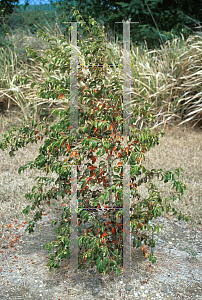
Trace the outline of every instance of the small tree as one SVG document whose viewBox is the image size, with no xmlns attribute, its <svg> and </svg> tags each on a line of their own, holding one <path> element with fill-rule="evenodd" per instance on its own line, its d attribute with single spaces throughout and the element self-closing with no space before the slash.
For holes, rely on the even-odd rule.
<svg viewBox="0 0 202 300">
<path fill-rule="evenodd" d="M 68 198 L 71 187 L 71 165 L 81 165 L 82 161 L 86 164 L 83 171 L 78 168 L 78 201 L 79 205 L 78 218 L 79 231 L 81 234 L 81 222 L 92 222 L 89 231 L 81 235 L 77 240 L 81 251 L 82 244 L 85 249 L 83 254 L 79 253 L 79 268 L 84 267 L 86 262 L 96 265 L 99 272 L 104 274 L 111 271 L 116 271 L 117 277 L 120 271 L 118 267 L 122 262 L 121 248 L 123 234 L 122 225 L 122 210 L 102 210 L 101 218 L 98 217 L 98 209 L 93 215 L 93 209 L 108 207 L 123 207 L 123 165 L 126 163 L 130 164 L 131 213 L 130 218 L 133 237 L 133 247 L 139 248 L 142 242 L 154 248 L 155 242 L 144 232 L 149 229 L 148 221 L 159 216 L 164 209 L 161 198 L 155 186 L 151 181 L 152 177 L 161 175 L 165 183 L 172 179 L 173 187 L 182 194 L 186 186 L 174 179 L 174 173 L 179 176 L 179 168 L 175 172 L 158 170 L 147 171 L 141 164 L 141 160 L 145 159 L 144 153 L 150 150 L 154 145 L 158 144 L 158 134 L 151 134 L 150 129 L 139 130 L 133 125 L 131 129 L 132 133 L 127 141 L 122 139 L 121 134 L 123 128 L 122 107 L 122 93 L 121 76 L 107 67 L 105 63 L 110 62 L 109 55 L 105 47 L 104 32 L 98 29 L 94 20 L 90 18 L 90 22 L 93 26 L 92 31 L 98 40 L 89 37 L 87 41 L 79 40 L 80 50 L 80 61 L 87 64 L 94 63 L 102 64 L 102 68 L 92 67 L 91 71 L 80 67 L 79 74 L 79 127 L 77 132 L 71 131 L 70 116 L 70 108 L 64 111 L 52 109 L 51 114 L 58 114 L 60 119 L 57 123 L 52 125 L 48 124 L 49 117 L 38 123 L 32 118 L 26 121 L 18 131 L 14 128 L 8 129 L 8 136 L 4 132 L 4 138 L 0 143 L 0 149 L 5 150 L 10 143 L 11 149 L 8 155 L 13 156 L 15 151 L 31 142 L 36 142 L 44 136 L 48 136 L 39 150 L 39 157 L 18 169 L 19 173 L 29 167 L 35 167 L 48 173 L 55 172 L 58 176 L 55 182 L 55 187 L 45 191 L 45 186 L 54 180 L 47 177 L 36 177 L 38 184 L 25 197 L 33 200 L 32 206 L 27 206 L 21 213 L 28 214 L 30 210 L 39 208 L 34 217 L 25 230 L 33 233 L 36 220 L 42 219 L 43 203 L 50 205 L 51 200 L 60 197 L 67 199 L 67 205 L 71 205 Z M 48 64 L 49 79 L 45 81 L 37 95 L 42 98 L 69 98 L 68 88 L 70 67 L 70 44 L 63 44 L 67 41 L 59 35 L 60 42 L 56 39 L 47 37 L 40 29 L 37 36 L 55 43 L 50 45 L 50 50 L 46 51 L 47 58 L 35 55 L 38 53 L 26 47 L 26 51 L 44 66 Z M 55 253 L 49 255 L 48 265 L 51 271 L 58 267 L 62 258 L 68 259 L 70 255 L 69 244 L 71 221 L 70 207 L 65 207 L 60 224 L 56 229 L 57 234 L 57 240 L 43 246 L 50 251 L 54 244 L 57 248 Z M 132 124 L 136 123 L 139 117 L 150 122 L 154 117 L 147 112 L 151 104 L 147 104 L 142 108 L 133 107 Z M 136 188 L 147 181 L 150 186 L 150 195 L 148 199 L 142 199 Z M 16 77 L 25 85 L 30 79 L 32 88 L 37 85 L 29 76 Z M 175 200 L 176 196 L 166 198 L 166 213 L 171 207 L 169 200 Z M 51 72 L 59 69 L 61 77 L 51 76 Z M 157 260 L 150 251 L 149 260 L 153 263 Z M 178 218 L 188 221 L 188 217 L 182 216 L 180 211 Z M 159 231 L 159 227 L 154 225 L 154 231 Z M 177 214 L 176 210 L 172 207 L 173 215 Z M 81 16 L 76 12 L 78 21 Z M 107 153 L 107 159 L 103 158 Z M 143 174 L 143 178 L 137 178 Z M 103 159 L 98 163 L 99 158 Z M 111 167 L 114 162 L 115 167 Z M 86 210 L 87 206 L 91 210 Z"/>
</svg>

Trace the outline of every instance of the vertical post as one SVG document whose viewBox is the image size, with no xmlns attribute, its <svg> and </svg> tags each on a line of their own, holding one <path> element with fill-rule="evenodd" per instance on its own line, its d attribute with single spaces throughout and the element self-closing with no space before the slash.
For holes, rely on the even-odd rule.
<svg viewBox="0 0 202 300">
<path fill-rule="evenodd" d="M 70 134 L 76 133 L 78 128 L 78 103 L 77 80 L 77 22 L 71 22 L 71 51 L 70 86 L 70 126 L 72 126 L 71 131 L 70 129 Z M 77 166 L 71 166 L 71 203 L 70 207 L 71 209 L 71 223 L 70 240 L 70 244 L 69 248 L 70 252 L 70 272 L 78 273 L 78 251 L 77 228 L 77 209 L 78 205 L 77 200 Z M 64 23 L 70 23 L 69 21 Z"/>
<path fill-rule="evenodd" d="M 70 126 L 72 126 L 71 131 L 70 129 L 70 134 L 76 133 L 78 128 L 78 103 L 77 80 L 77 22 L 71 22 L 71 61 L 70 84 Z M 69 248 L 70 250 L 70 272 L 78 273 L 78 251 L 77 228 L 77 172 L 77 166 L 71 166 L 71 225 L 70 244 Z"/>
<path fill-rule="evenodd" d="M 124 22 L 123 25 L 123 136 L 128 137 L 130 134 L 130 93 L 131 95 L 130 88 L 130 82 L 131 78 L 130 71 L 130 23 L 128 22 Z"/>
<path fill-rule="evenodd" d="M 77 231 L 77 166 L 71 166 L 71 213 L 71 223 L 70 240 L 70 244 L 69 248 L 70 252 L 70 272 L 77 273 L 78 269 L 78 250 Z"/>
<path fill-rule="evenodd" d="M 131 244 L 130 221 L 130 165 L 124 165 L 123 168 L 123 276 L 129 280 L 131 276 Z M 124 146 L 127 146 L 127 142 L 130 131 L 130 119 L 129 115 L 130 111 L 130 56 L 130 23 L 125 23 L 124 21 L 123 26 L 123 128 Z"/>
<path fill-rule="evenodd" d="M 123 23 L 123 132 L 122 136 L 124 141 L 124 146 L 128 146 L 127 145 L 128 138 L 130 134 L 130 93 L 131 95 L 130 86 L 131 75 L 130 56 L 130 23 L 140 23 L 138 22 L 132 22 L 126 21 L 128 22 L 115 22 L 118 23 Z M 123 165 L 123 276 L 130 280 L 131 276 L 131 243 L 130 220 L 130 165 Z"/>
<path fill-rule="evenodd" d="M 74 127 L 72 128 L 71 128 L 70 132 L 71 134 L 75 132 L 78 128 L 78 101 L 77 82 L 77 22 L 71 22 L 71 57 L 70 86 L 70 126 Z"/>
<path fill-rule="evenodd" d="M 130 221 L 130 165 L 124 165 L 123 168 L 123 275 L 126 279 L 130 280 L 131 278 L 131 242 Z"/>
</svg>

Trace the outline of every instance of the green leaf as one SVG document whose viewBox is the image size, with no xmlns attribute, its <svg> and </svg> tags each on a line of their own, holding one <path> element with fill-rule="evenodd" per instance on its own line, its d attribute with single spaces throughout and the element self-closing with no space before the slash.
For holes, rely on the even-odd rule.
<svg viewBox="0 0 202 300">
<path fill-rule="evenodd" d="M 57 222 L 56 220 L 55 220 L 51 220 L 51 224 L 52 226 L 58 223 Z"/>
<path fill-rule="evenodd" d="M 93 142 L 92 138 L 89 143 L 89 148 L 90 148 Z"/>
<path fill-rule="evenodd" d="M 156 257 L 153 257 L 152 259 L 152 263 L 155 263 L 156 261 Z"/>
<path fill-rule="evenodd" d="M 98 267 L 101 259 L 100 255 L 96 260 L 96 264 Z"/>
<path fill-rule="evenodd" d="M 117 278 L 120 272 L 120 269 L 118 268 L 116 268 L 116 274 Z"/>
<path fill-rule="evenodd" d="M 22 170 L 24 170 L 24 167 L 20 167 L 18 170 L 18 174 L 20 175 Z"/>
<path fill-rule="evenodd" d="M 109 196 L 109 191 L 106 191 L 105 195 L 104 196 L 104 200 L 107 200 Z"/>
<path fill-rule="evenodd" d="M 97 229 L 98 227 L 98 220 L 96 218 L 94 221 L 94 228 Z"/>
<path fill-rule="evenodd" d="M 94 141 L 92 144 L 92 150 L 94 150 L 96 148 L 97 142 L 98 141 Z"/>
<path fill-rule="evenodd" d="M 30 55 L 33 59 L 36 54 L 37 56 L 37 52 L 35 51 L 33 51 Z"/>
<path fill-rule="evenodd" d="M 84 146 L 86 142 L 86 138 L 84 138 L 82 142 L 82 146 Z"/>
<path fill-rule="evenodd" d="M 90 53 L 90 50 L 87 50 L 83 53 L 86 55 Z"/>
<path fill-rule="evenodd" d="M 142 168 L 143 173 L 146 173 L 147 171 L 143 165 Z"/>
<path fill-rule="evenodd" d="M 22 214 L 26 214 L 27 215 L 29 211 L 30 207 L 29 204 L 25 209 L 21 211 Z"/>
<path fill-rule="evenodd" d="M 103 252 L 103 256 L 107 256 L 108 252 L 108 248 L 106 247 L 104 247 Z"/>
<path fill-rule="evenodd" d="M 66 39 L 62 39 L 60 42 L 61 45 L 63 43 L 66 42 L 68 41 Z"/>
</svg>

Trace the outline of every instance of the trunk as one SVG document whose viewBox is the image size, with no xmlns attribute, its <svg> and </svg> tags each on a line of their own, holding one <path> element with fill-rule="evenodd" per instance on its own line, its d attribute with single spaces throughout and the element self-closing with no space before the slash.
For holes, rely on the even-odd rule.
<svg viewBox="0 0 202 300">
<path fill-rule="evenodd" d="M 109 184 L 108 184 L 110 188 L 112 185 L 112 163 L 111 158 L 109 155 L 108 161 L 108 165 L 109 179 Z M 112 189 L 110 189 L 109 192 L 109 206 L 112 206 Z"/>
</svg>

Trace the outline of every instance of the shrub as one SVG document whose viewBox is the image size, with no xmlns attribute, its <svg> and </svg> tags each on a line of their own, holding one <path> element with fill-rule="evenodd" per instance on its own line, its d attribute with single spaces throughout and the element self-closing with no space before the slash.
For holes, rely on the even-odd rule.
<svg viewBox="0 0 202 300">
<path fill-rule="evenodd" d="M 117 277 L 120 271 L 118 267 L 122 262 L 121 248 L 123 236 L 122 221 L 123 193 L 123 164 L 130 164 L 131 213 L 130 218 L 133 237 L 133 247 L 139 248 L 143 242 L 150 247 L 155 247 L 155 242 L 144 232 L 150 228 L 148 222 L 160 215 L 164 209 L 161 198 L 156 187 L 151 180 L 155 175 L 166 183 L 171 180 L 178 193 L 179 198 L 186 186 L 175 180 L 174 175 L 179 175 L 179 168 L 175 172 L 158 170 L 147 171 L 141 164 L 141 159 L 145 160 L 144 153 L 150 150 L 154 145 L 159 144 L 158 137 L 159 133 L 151 134 L 150 128 L 139 131 L 134 125 L 140 116 L 145 122 L 154 119 L 148 112 L 150 106 L 148 102 L 143 108 L 132 106 L 131 133 L 128 140 L 124 139 L 121 134 L 123 128 L 122 107 L 122 87 L 118 72 L 113 71 L 105 64 L 110 62 L 109 52 L 105 47 L 104 32 L 96 27 L 96 23 L 91 17 L 89 21 L 93 26 L 91 33 L 88 27 L 89 32 L 97 37 L 97 40 L 89 36 L 85 42 L 81 39 L 79 40 L 80 52 L 79 60 L 88 64 L 94 63 L 102 64 L 101 70 L 94 66 L 88 71 L 84 68 L 80 67 L 78 78 L 79 79 L 78 100 L 79 127 L 77 131 L 71 128 L 70 119 L 70 108 L 63 111 L 52 109 L 51 115 L 56 114 L 61 119 L 55 124 L 49 124 L 49 116 L 38 123 L 33 117 L 23 123 L 21 128 L 10 128 L 0 143 L 0 148 L 4 150 L 11 145 L 10 157 L 14 156 L 14 152 L 30 143 L 36 142 L 46 136 L 44 143 L 39 149 L 39 157 L 18 169 L 19 174 L 27 168 L 37 168 L 49 174 L 55 172 L 58 176 L 54 183 L 57 185 L 45 192 L 45 187 L 55 180 L 47 176 L 36 177 L 37 185 L 33 187 L 32 192 L 25 195 L 26 199 L 33 199 L 33 206 L 28 205 L 21 213 L 27 214 L 32 210 L 38 209 L 33 219 L 25 229 L 30 233 L 34 231 L 35 222 L 42 218 L 44 204 L 50 205 L 51 200 L 66 197 L 67 201 L 60 224 L 56 229 L 57 240 L 43 246 L 51 251 L 51 247 L 57 247 L 55 253 L 49 255 L 48 265 L 51 271 L 58 267 L 62 258 L 68 259 L 70 255 L 69 247 L 70 243 L 69 239 L 71 224 L 70 203 L 67 195 L 71 195 L 71 165 L 78 165 L 78 224 L 81 235 L 78 239 L 80 250 L 83 245 L 85 249 L 83 255 L 79 254 L 79 268 L 85 267 L 85 262 L 96 265 L 100 274 L 115 270 Z M 60 99 L 65 97 L 69 100 L 70 45 L 59 35 L 60 41 L 49 37 L 39 30 L 38 37 L 47 38 L 47 42 L 51 41 L 50 50 L 46 51 L 46 57 L 36 56 L 36 52 L 26 47 L 26 52 L 43 66 L 48 65 L 48 79 L 37 88 L 39 97 L 48 99 L 56 97 Z M 136 188 L 147 181 L 150 186 L 148 199 L 142 199 Z M 32 81 L 32 77 L 21 76 L 16 78 L 23 84 L 31 83 L 31 88 L 37 87 L 37 83 Z M 81 233 L 81 221 L 87 222 L 91 224 L 88 232 Z M 178 197 L 174 196 L 166 198 L 166 213 L 171 209 L 171 204 L 167 201 L 174 200 Z M 156 260 L 152 251 L 147 257 L 153 264 Z M 106 210 L 105 205 L 111 208 L 115 206 L 121 208 L 118 210 Z M 178 218 L 188 221 L 188 217 L 183 216 L 180 211 Z M 98 217 L 97 211 L 101 207 L 102 216 Z M 159 230 L 160 225 L 154 227 L 154 232 Z M 85 162 L 83 172 L 81 171 L 82 162 Z M 92 191 L 97 183 L 100 188 Z M 50 75 L 59 70 L 59 75 Z M 178 213 L 173 207 L 172 209 L 174 215 Z M 78 21 L 81 16 L 76 12 Z M 116 160 L 116 167 L 111 166 Z M 103 222 L 107 217 L 109 221 Z M 107 153 L 107 159 L 103 159 Z M 98 164 L 99 156 L 101 160 Z"/>
</svg>

